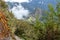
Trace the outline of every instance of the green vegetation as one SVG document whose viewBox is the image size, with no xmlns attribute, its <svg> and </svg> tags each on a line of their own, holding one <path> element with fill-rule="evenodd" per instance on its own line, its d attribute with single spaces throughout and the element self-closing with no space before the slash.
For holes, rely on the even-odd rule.
<svg viewBox="0 0 60 40">
<path fill-rule="evenodd" d="M 1 11 L 3 11 L 5 13 L 5 15 L 8 21 L 8 24 L 11 29 L 12 34 L 14 34 L 18 36 L 21 38 L 25 39 L 25 40 L 60 40 L 60 3 L 59 3 L 56 5 L 56 11 L 54 8 L 51 4 L 48 5 L 49 8 L 49 12 L 47 11 L 43 13 L 47 15 L 42 17 L 43 21 L 40 21 L 39 16 L 37 15 L 35 17 L 36 20 L 32 22 L 32 21 L 29 20 L 30 22 L 24 20 L 19 20 L 14 17 L 14 15 L 12 14 L 13 13 L 8 11 L 8 8 L 7 8 L 8 6 L 5 4 L 5 2 L 2 1 L 0 1 L 0 5 L 1 7 L 0 8 L 1 8 Z M 5 9 L 3 10 L 3 9 Z M 37 13 L 37 12 L 36 12 Z M 28 20 L 28 19 L 27 19 Z M 31 22 L 31 23 L 30 22 Z M 34 23 L 33 23 L 34 22 Z"/>
</svg>

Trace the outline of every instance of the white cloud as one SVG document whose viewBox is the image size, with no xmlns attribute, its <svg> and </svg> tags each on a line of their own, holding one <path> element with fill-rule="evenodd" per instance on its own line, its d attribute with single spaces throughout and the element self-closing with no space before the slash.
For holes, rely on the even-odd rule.
<svg viewBox="0 0 60 40">
<path fill-rule="evenodd" d="M 18 4 L 16 8 L 15 6 L 11 9 L 8 10 L 12 11 L 16 18 L 17 16 L 17 19 L 22 19 L 24 14 L 24 16 L 27 16 L 29 14 L 29 10 L 27 10 L 20 4 L 19 6 Z M 20 2 L 18 3 L 26 2 L 28 3 L 33 0 L 5 0 L 5 2 Z"/>
<path fill-rule="evenodd" d="M 33 0 L 5 0 L 6 2 L 10 1 L 8 2 L 21 2 L 19 3 L 25 2 L 29 2 Z"/>
<path fill-rule="evenodd" d="M 25 8 L 21 6 L 23 5 L 18 5 L 20 6 L 14 7 L 11 9 L 15 16 L 16 17 L 18 18 L 16 19 L 22 19 L 24 14 L 24 16 L 27 16 L 29 14 L 29 10 L 23 9 Z"/>
</svg>

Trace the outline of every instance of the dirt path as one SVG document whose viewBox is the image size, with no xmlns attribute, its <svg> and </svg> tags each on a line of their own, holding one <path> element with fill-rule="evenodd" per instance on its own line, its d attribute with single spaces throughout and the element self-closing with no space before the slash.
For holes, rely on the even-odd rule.
<svg viewBox="0 0 60 40">
<path fill-rule="evenodd" d="M 15 35 L 16 40 L 23 40 L 21 39 L 17 36 Z"/>
</svg>

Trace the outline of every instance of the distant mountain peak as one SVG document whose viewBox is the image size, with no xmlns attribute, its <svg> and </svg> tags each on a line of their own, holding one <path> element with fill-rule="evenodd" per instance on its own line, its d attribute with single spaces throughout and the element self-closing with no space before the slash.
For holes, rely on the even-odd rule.
<svg viewBox="0 0 60 40">
<path fill-rule="evenodd" d="M 11 8 L 15 7 L 13 6 L 18 6 L 20 4 L 25 8 L 26 8 L 31 11 L 35 9 L 34 8 L 38 7 L 45 10 L 47 9 L 47 5 L 50 3 L 55 6 L 57 2 L 55 1 L 57 0 L 30 0 L 30 2 L 29 3 L 25 2 L 20 3 L 18 2 L 7 2 L 7 3 L 10 7 Z"/>
<path fill-rule="evenodd" d="M 57 3 L 56 0 L 29 0 L 30 2 L 22 2 L 22 3 L 19 3 L 19 2 L 6 2 L 8 5 L 9 6 L 9 9 L 13 9 L 15 6 L 17 9 L 14 10 L 21 11 L 21 8 L 19 8 L 20 6 L 22 6 L 24 10 L 28 11 L 27 10 L 30 11 L 28 12 L 29 13 L 31 14 L 32 12 L 34 12 L 35 8 L 38 8 L 40 10 L 41 8 L 42 10 L 48 10 L 48 4 L 52 4 L 54 7 L 55 8 Z M 25 16 L 24 14 L 23 16 Z M 19 6 L 19 7 L 18 6 Z M 18 9 L 18 10 L 17 9 Z M 17 12 L 16 12 L 17 13 Z M 21 12 L 20 12 L 21 13 Z M 24 13 L 24 12 L 23 12 Z M 34 13 L 33 14 L 34 14 Z"/>
</svg>

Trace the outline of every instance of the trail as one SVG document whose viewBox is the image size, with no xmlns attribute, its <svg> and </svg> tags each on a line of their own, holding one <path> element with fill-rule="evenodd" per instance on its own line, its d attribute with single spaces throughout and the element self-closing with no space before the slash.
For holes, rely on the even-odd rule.
<svg viewBox="0 0 60 40">
<path fill-rule="evenodd" d="M 14 38 L 15 36 L 16 40 L 22 40 L 22 39 L 15 35 Z"/>
</svg>

